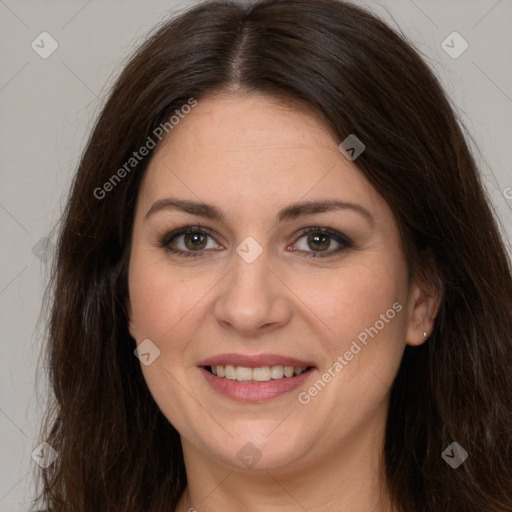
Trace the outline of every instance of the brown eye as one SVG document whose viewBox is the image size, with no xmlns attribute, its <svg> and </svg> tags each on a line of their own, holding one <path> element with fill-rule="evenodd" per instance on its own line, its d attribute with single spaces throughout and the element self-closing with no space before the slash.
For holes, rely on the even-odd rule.
<svg viewBox="0 0 512 512">
<path fill-rule="evenodd" d="M 348 248 L 352 247 L 352 241 L 343 234 L 328 228 L 307 228 L 302 234 L 295 244 L 297 250 L 303 253 L 308 257 L 327 257 L 335 255 Z M 328 250 L 334 245 L 334 250 Z M 299 242 L 304 238 L 304 242 Z"/>
<path fill-rule="evenodd" d="M 193 250 L 200 250 L 206 247 L 207 234 L 206 236 L 199 232 L 194 232 L 181 235 L 179 235 L 184 237 L 184 244 L 188 249 Z"/>
<path fill-rule="evenodd" d="M 314 248 L 315 250 L 324 251 L 328 249 L 330 244 L 330 237 L 326 235 L 322 234 L 310 234 L 307 238 L 307 242 L 311 248 Z"/>
<path fill-rule="evenodd" d="M 218 244 L 210 233 L 206 228 L 190 226 L 186 226 L 163 236 L 160 241 L 160 246 L 172 253 L 177 255 L 186 257 L 193 256 L 204 256 L 206 251 L 224 248 Z"/>
</svg>

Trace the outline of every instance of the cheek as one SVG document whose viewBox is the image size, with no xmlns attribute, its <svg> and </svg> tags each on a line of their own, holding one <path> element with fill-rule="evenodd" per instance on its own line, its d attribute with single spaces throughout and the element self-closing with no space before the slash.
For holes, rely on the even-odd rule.
<svg viewBox="0 0 512 512">
<path fill-rule="evenodd" d="M 159 354 L 150 365 L 141 365 L 141 369 L 150 392 L 161 411 L 174 426 L 185 432 L 189 430 L 198 413 L 190 404 L 190 393 L 183 393 L 182 383 L 186 381 L 188 366 L 186 354 L 193 338 L 194 331 L 204 313 L 200 312 L 205 289 L 199 282 L 198 278 L 194 279 L 177 273 L 163 258 L 149 251 L 134 252 L 130 265 L 129 276 L 129 288 L 133 322 L 135 326 L 138 344 L 148 338 L 159 348 Z"/>
<path fill-rule="evenodd" d="M 405 337 L 407 322 L 405 311 L 407 269 L 400 258 L 384 257 L 376 254 L 366 261 L 362 260 L 330 274 L 327 278 L 318 280 L 313 287 L 311 283 L 305 283 L 302 289 L 298 286 L 298 294 L 307 298 L 307 305 L 314 313 L 315 331 L 321 339 L 328 356 L 325 362 L 329 369 L 341 356 L 344 370 L 338 372 L 345 384 L 349 381 L 360 384 L 368 377 L 368 386 L 373 382 L 379 386 L 377 378 L 387 385 L 391 383 L 397 370 L 405 344 Z"/>
<path fill-rule="evenodd" d="M 392 267 L 384 265 L 347 268 L 333 276 L 321 286 L 309 292 L 308 304 L 315 312 L 314 331 L 327 356 L 316 381 L 299 390 L 299 403 L 305 404 L 304 413 L 311 417 L 316 417 L 320 423 L 331 425 L 323 435 L 334 442 L 355 429 L 361 429 L 364 425 L 372 424 L 371 418 L 382 408 L 399 367 L 405 343 L 404 325 L 406 319 L 401 280 L 397 280 L 397 275 Z M 309 427 L 305 427 L 304 434 L 308 431 Z"/>
<path fill-rule="evenodd" d="M 297 281 L 295 289 L 300 291 L 300 296 L 307 298 L 308 304 L 321 320 L 336 334 L 356 334 L 361 330 L 372 325 L 396 302 L 405 301 L 404 282 L 405 277 L 399 269 L 383 264 L 351 265 L 312 282 L 304 280 L 302 284 Z"/>
<path fill-rule="evenodd" d="M 133 321 L 135 325 L 138 338 L 148 338 L 163 343 L 167 336 L 172 332 L 178 333 L 184 329 L 190 327 L 201 308 L 201 300 L 214 283 L 209 286 L 209 279 L 200 276 L 177 271 L 166 259 L 165 255 L 154 253 L 150 251 L 136 251 L 133 255 L 129 272 L 129 290 Z"/>
</svg>

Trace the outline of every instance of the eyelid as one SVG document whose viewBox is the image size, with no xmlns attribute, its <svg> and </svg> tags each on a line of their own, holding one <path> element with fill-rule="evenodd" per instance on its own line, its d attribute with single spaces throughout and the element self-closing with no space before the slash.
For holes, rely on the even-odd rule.
<svg viewBox="0 0 512 512">
<path fill-rule="evenodd" d="M 163 234 L 159 236 L 159 240 L 162 245 L 168 245 L 172 240 L 178 236 L 192 232 L 197 232 L 206 234 L 214 238 L 214 231 L 207 227 L 198 224 L 196 225 L 188 225 L 168 231 L 166 230 Z"/>
<path fill-rule="evenodd" d="M 313 227 L 304 228 L 300 230 L 298 234 L 300 239 L 301 238 L 306 235 L 313 233 L 321 233 L 327 235 L 336 240 L 340 243 L 346 245 L 352 245 L 352 242 L 350 238 L 337 230 L 327 227 L 315 226 L 311 226 Z"/>
<path fill-rule="evenodd" d="M 306 236 L 313 233 L 319 233 L 327 236 L 339 244 L 338 248 L 332 250 L 320 251 L 306 251 L 300 250 L 298 251 L 308 258 L 327 258 L 336 256 L 345 250 L 353 247 L 353 242 L 344 234 L 334 229 L 327 227 L 314 226 L 312 227 L 304 228 L 300 230 L 299 235 L 295 242 L 291 245 L 295 245 L 297 241 Z"/>
<path fill-rule="evenodd" d="M 171 253 L 179 256 L 188 257 L 200 257 L 204 256 L 206 252 L 212 251 L 212 249 L 203 249 L 195 251 L 185 251 L 180 249 L 172 248 L 170 245 L 173 240 L 188 233 L 198 233 L 209 236 L 212 239 L 219 245 L 214 235 L 214 231 L 209 228 L 196 224 L 198 225 L 188 225 L 169 231 L 164 232 L 164 234 L 159 236 L 159 246 Z"/>
<path fill-rule="evenodd" d="M 306 257 L 316 257 L 325 258 L 336 255 L 342 251 L 353 247 L 353 243 L 350 238 L 338 231 L 329 227 L 313 226 L 300 229 L 294 236 L 295 240 L 291 245 L 296 244 L 298 240 L 312 233 L 319 233 L 327 236 L 334 240 L 341 246 L 336 249 L 324 251 L 311 251 L 297 250 L 298 253 L 311 255 Z M 193 256 L 194 257 L 201 257 L 207 255 L 205 254 L 214 250 L 210 249 L 200 249 L 196 251 L 184 251 L 180 249 L 171 248 L 170 243 L 176 238 L 188 233 L 198 233 L 206 235 L 212 238 L 218 245 L 222 245 L 217 241 L 213 230 L 207 227 L 198 225 L 187 225 L 165 233 L 159 237 L 159 245 L 174 254 L 185 257 Z"/>
</svg>

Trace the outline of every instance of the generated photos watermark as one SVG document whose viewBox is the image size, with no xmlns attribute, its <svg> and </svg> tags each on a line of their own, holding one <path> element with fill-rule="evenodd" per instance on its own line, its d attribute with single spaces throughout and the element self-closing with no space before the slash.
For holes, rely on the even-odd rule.
<svg viewBox="0 0 512 512">
<path fill-rule="evenodd" d="M 144 339 L 137 347 L 134 351 L 134 355 L 139 359 L 144 366 L 149 366 L 159 357 L 161 352 L 158 346 L 149 339 Z"/>
<path fill-rule="evenodd" d="M 461 445 L 456 442 L 452 442 L 442 453 L 441 456 L 446 463 L 450 465 L 453 469 L 457 469 L 459 466 L 463 464 L 468 457 L 468 454 Z"/>
<path fill-rule="evenodd" d="M 349 134 L 339 145 L 339 149 L 342 154 L 350 161 L 354 161 L 365 151 L 366 147 L 364 143 L 354 134 Z"/>
<path fill-rule="evenodd" d="M 369 343 L 369 336 L 372 340 L 403 308 L 399 302 L 395 302 L 385 313 L 381 314 L 379 320 L 376 321 L 373 326 L 366 328 L 358 334 L 357 339 L 352 341 L 349 350 L 345 351 L 343 355 L 338 355 L 334 362 L 320 377 L 315 383 L 306 390 L 299 393 L 298 398 L 299 403 L 306 405 L 325 388 L 328 383 L 348 365 L 351 360 Z"/>
</svg>

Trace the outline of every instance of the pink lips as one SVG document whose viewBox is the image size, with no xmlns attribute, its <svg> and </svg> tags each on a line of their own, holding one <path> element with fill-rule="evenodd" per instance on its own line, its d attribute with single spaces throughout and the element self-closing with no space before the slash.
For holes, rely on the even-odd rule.
<svg viewBox="0 0 512 512">
<path fill-rule="evenodd" d="M 222 354 L 205 360 L 200 363 L 200 371 L 215 391 L 231 399 L 244 402 L 257 402 L 272 399 L 291 391 L 299 386 L 317 370 L 313 367 L 299 375 L 261 382 L 243 382 L 215 376 L 205 367 L 230 364 L 236 366 L 257 367 L 277 365 L 308 368 L 313 366 L 311 363 L 293 358 L 271 354 L 262 354 L 255 356 L 251 356 L 240 354 Z"/>
<path fill-rule="evenodd" d="M 234 400 L 246 402 L 256 402 L 275 398 L 293 390 L 302 384 L 315 370 L 309 370 L 299 375 L 290 378 L 284 377 L 281 379 L 272 380 L 264 382 L 241 382 L 215 376 L 206 369 L 202 367 L 200 370 L 209 384 L 219 393 Z"/>
<path fill-rule="evenodd" d="M 204 366 L 229 365 L 251 367 L 253 368 L 265 366 L 282 365 L 282 366 L 303 367 L 314 366 L 312 362 L 308 362 L 285 356 L 270 354 L 248 355 L 231 353 L 233 354 L 220 354 L 207 359 L 197 365 L 200 366 Z"/>
</svg>

